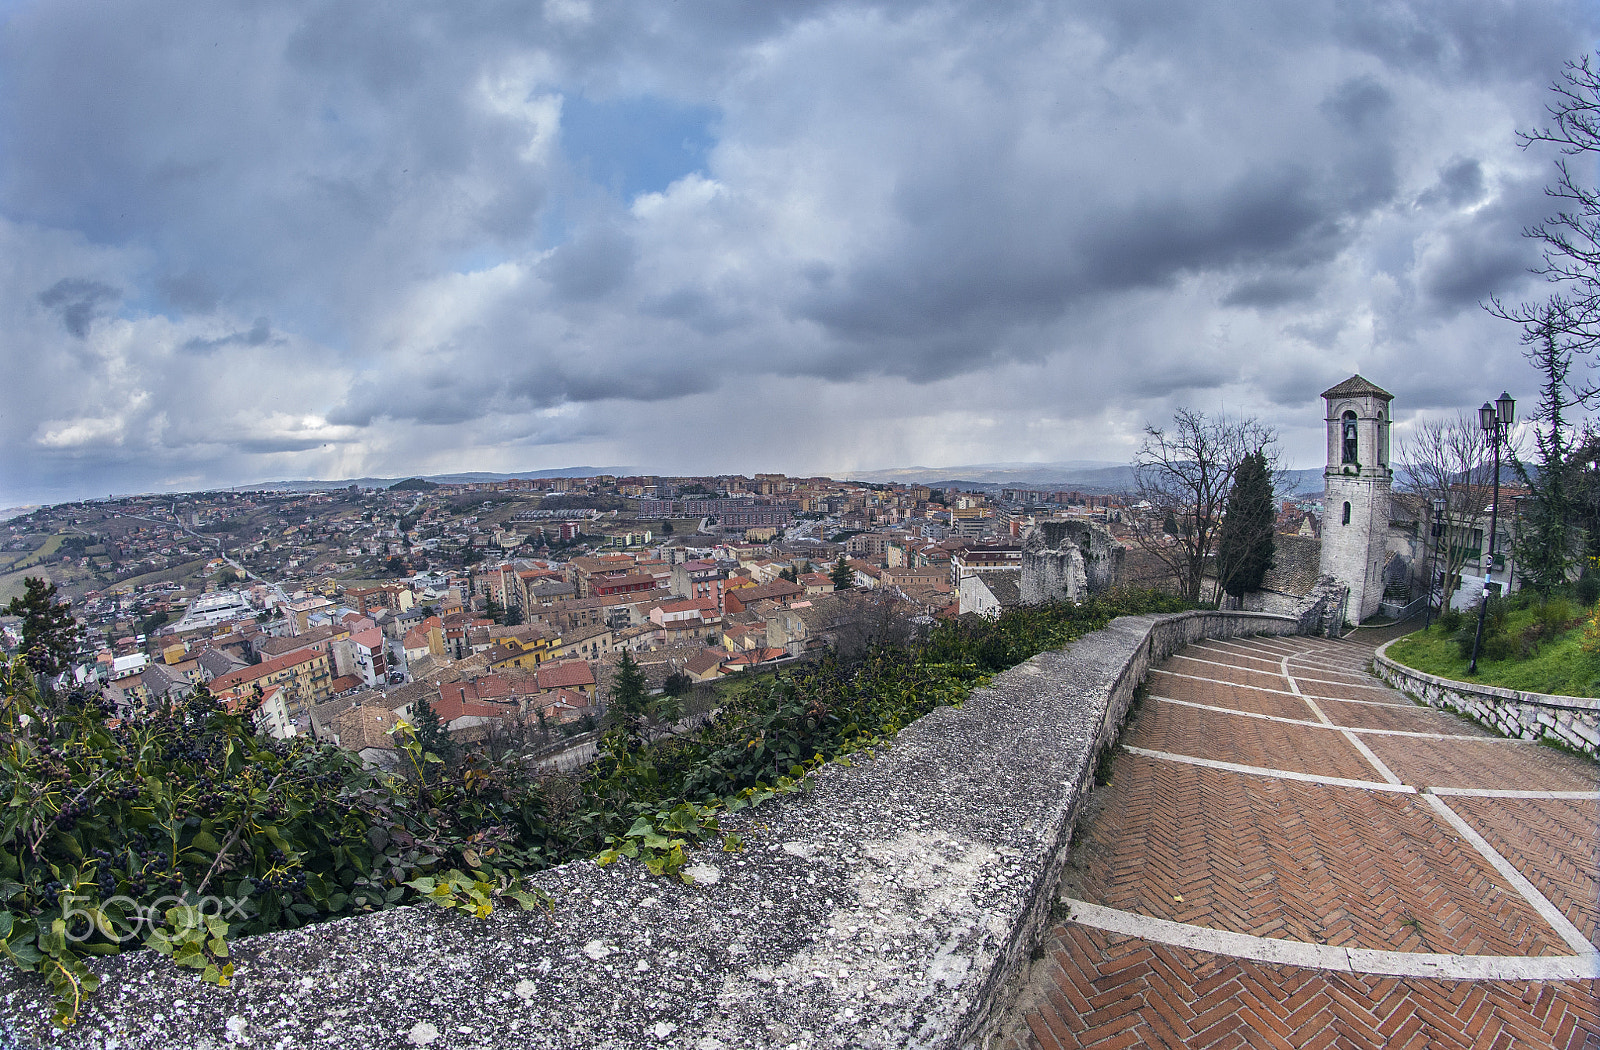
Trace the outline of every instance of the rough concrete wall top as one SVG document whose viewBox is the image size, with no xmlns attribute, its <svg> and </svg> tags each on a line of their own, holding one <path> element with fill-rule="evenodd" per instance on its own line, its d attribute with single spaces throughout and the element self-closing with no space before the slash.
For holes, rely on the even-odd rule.
<svg viewBox="0 0 1600 1050">
<path fill-rule="evenodd" d="M 999 676 L 959 709 L 939 709 L 907 728 L 879 758 L 823 769 L 810 790 L 724 821 L 746 838 L 743 852 L 698 851 L 692 858 L 692 887 L 650 876 L 639 864 L 572 863 L 536 876 L 555 901 L 553 916 L 501 911 L 482 921 L 424 905 L 238 941 L 234 985 L 216 989 L 146 951 L 95 961 L 104 984 L 67 1034 L 51 1034 L 43 985 L 31 975 L 0 969 L 0 1031 L 18 1046 L 157 1047 L 565 1048 L 954 1047 L 993 1011 L 1008 973 L 1025 958 L 1063 853 L 1079 785 L 1089 773 L 1110 689 L 1157 625 L 1192 634 L 1202 630 L 1194 615 L 1126 618 L 1061 652 L 1043 654 Z"/>
</svg>

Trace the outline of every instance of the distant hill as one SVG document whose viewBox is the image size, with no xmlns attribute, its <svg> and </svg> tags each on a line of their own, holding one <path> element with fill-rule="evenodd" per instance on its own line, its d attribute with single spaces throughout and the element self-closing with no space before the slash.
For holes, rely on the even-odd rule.
<svg viewBox="0 0 1600 1050">
<path fill-rule="evenodd" d="M 938 468 L 914 467 L 852 472 L 841 475 L 846 479 L 877 483 L 899 483 L 997 492 L 1003 488 L 1023 488 L 1047 490 L 1072 490 L 1097 494 L 1129 492 L 1133 489 L 1135 480 L 1132 466 L 1102 461 L 1069 461 L 1053 463 L 998 463 Z M 1322 469 L 1284 471 L 1279 497 L 1322 491 Z"/>
<path fill-rule="evenodd" d="M 389 486 L 390 491 L 430 491 L 440 488 L 438 484 L 421 478 L 413 477 Z"/>
<path fill-rule="evenodd" d="M 353 485 L 364 488 L 386 488 L 403 487 L 409 482 L 427 482 L 435 485 L 452 484 L 466 484 L 519 479 L 570 478 L 609 475 L 626 476 L 636 472 L 634 467 L 599 467 L 577 466 L 527 472 L 502 473 L 490 472 L 467 472 L 410 477 L 368 477 L 327 480 L 304 479 L 264 482 L 235 486 L 243 490 L 318 491 L 347 488 Z"/>
</svg>

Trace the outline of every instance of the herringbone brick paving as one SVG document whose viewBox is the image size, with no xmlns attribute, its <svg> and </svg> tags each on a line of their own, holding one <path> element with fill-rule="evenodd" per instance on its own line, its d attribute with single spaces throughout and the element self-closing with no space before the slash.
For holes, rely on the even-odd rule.
<svg viewBox="0 0 1600 1050">
<path fill-rule="evenodd" d="M 1125 737 L 1126 745 L 1153 750 L 1167 751 L 1199 758 L 1289 770 L 1322 776 L 1361 780 L 1374 780 L 1374 770 L 1342 734 L 1156 702 L 1145 702 L 1142 713 Z M 1310 716 L 1310 709 L 1303 710 L 1302 717 Z"/>
<path fill-rule="evenodd" d="M 1524 799 L 1451 797 L 1447 802 L 1548 897 L 1593 943 L 1600 944 L 1600 802 L 1590 799 Z"/>
<path fill-rule="evenodd" d="M 1317 704 L 1333 724 L 1348 727 L 1438 733 L 1496 739 L 1487 731 L 1444 712 L 1415 706 L 1393 707 L 1367 703 L 1342 702 L 1335 700 L 1318 700 Z"/>
<path fill-rule="evenodd" d="M 1273 692 L 1174 676 L 1163 676 L 1149 680 L 1148 688 L 1151 695 L 1160 696 L 1231 709 L 1291 718 L 1305 718 L 1309 714 L 1304 700 L 1289 693 L 1278 691 Z"/>
<path fill-rule="evenodd" d="M 1600 768 L 1593 763 L 1532 742 L 1494 739 L 1435 741 L 1412 738 L 1368 736 L 1364 742 L 1404 783 L 1445 787 L 1534 790 L 1593 791 L 1600 787 Z"/>
<path fill-rule="evenodd" d="M 1075 894 L 1079 899 L 1158 918 L 1267 937 L 1395 951 L 1499 955 L 1569 954 L 1568 948 L 1518 893 L 1415 796 L 1252 777 L 1131 755 L 1117 757 L 1104 811 L 1081 845 L 1088 868 Z"/>
<path fill-rule="evenodd" d="M 1099 805 L 1103 811 L 1076 843 L 1067 895 L 1152 918 L 1267 937 L 1453 956 L 1570 956 L 1572 949 L 1480 854 L 1414 794 L 1314 784 L 1122 753 Z M 1529 1047 L 1600 1050 L 1600 982 L 1405 979 L 1254 962 L 1070 924 L 1054 927 L 1002 1043 L 1005 1050 L 1055 1050 L 1068 1047 Z M 1255 638 L 1201 643 L 1163 666 L 1180 674 L 1152 675 L 1146 686 L 1153 695 L 1313 722 L 1316 714 L 1272 665 L 1286 657 L 1302 692 L 1380 703 L 1316 703 L 1339 726 L 1444 733 L 1478 739 L 1444 740 L 1364 734 L 1360 738 L 1405 784 L 1531 790 L 1594 790 L 1600 779 L 1594 764 L 1535 745 L 1502 741 L 1440 711 L 1389 706 L 1405 699 L 1364 674 L 1373 646 L 1347 641 Z M 1596 801 L 1448 796 L 1442 798 L 1592 940 L 1600 930 Z M 1124 742 L 1154 751 L 1370 782 L 1384 778 L 1339 732 L 1146 700 Z"/>
<path fill-rule="evenodd" d="M 1005 1036 L 1001 1050 L 1073 1050 L 1077 1048 L 1164 1047 L 1202 1048 L 1281 1047 L 1351 1050 L 1393 1048 L 1453 1050 L 1600 1049 L 1600 982 L 1496 982 L 1428 980 L 1334 973 L 1293 966 L 1269 965 L 1153 943 L 1140 939 L 1070 925 L 1053 929 L 1046 945 L 1052 978 L 1021 1027 Z"/>
</svg>

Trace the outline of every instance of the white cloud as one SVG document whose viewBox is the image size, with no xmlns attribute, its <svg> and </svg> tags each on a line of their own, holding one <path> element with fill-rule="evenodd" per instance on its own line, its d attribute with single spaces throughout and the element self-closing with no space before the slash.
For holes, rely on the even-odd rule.
<svg viewBox="0 0 1600 1050">
<path fill-rule="evenodd" d="M 1308 457 L 1317 455 L 1316 392 L 1358 368 L 1396 393 L 1402 415 L 1531 385 L 1512 332 L 1480 311 L 1484 296 L 1527 294 L 1525 226 L 1547 211 L 1548 156 L 1517 150 L 1512 131 L 1540 120 L 1546 85 L 1598 20 L 1578 3 L 1194 5 L 932 3 L 614 4 L 548 0 L 537 15 L 393 7 L 380 13 L 273 2 L 178 19 L 66 0 L 14 10 L 0 26 L 0 308 L 10 320 L 0 343 L 12 396 L 0 500 L 146 487 L 174 477 L 231 483 L 271 477 L 548 467 L 585 460 L 667 470 L 836 469 L 1032 458 L 1127 458 L 1142 425 L 1180 405 L 1262 414 Z M 710 153 L 626 201 L 565 153 L 561 128 L 568 101 L 650 94 L 712 117 Z"/>
</svg>

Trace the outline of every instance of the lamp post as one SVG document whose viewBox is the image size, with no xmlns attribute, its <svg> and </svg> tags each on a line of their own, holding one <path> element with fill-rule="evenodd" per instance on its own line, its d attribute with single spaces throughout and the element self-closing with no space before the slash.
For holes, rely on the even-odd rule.
<svg viewBox="0 0 1600 1050">
<path fill-rule="evenodd" d="M 1494 558 L 1497 527 L 1500 457 L 1500 446 L 1514 420 L 1515 401 L 1504 391 L 1493 405 L 1486 402 L 1480 408 L 1480 427 L 1489 436 L 1493 446 L 1493 492 L 1491 506 L 1491 525 L 1487 558 L 1484 564 L 1484 581 L 1469 673 L 1476 673 L 1478 656 L 1483 630 Z"/>
<path fill-rule="evenodd" d="M 1432 533 L 1434 542 L 1430 564 L 1430 572 L 1425 610 L 1425 631 L 1431 624 L 1432 600 L 1433 587 L 1437 576 L 1437 563 L 1439 550 L 1445 530 L 1445 519 L 1446 499 L 1435 497 L 1432 501 Z M 1443 603 L 1447 598 L 1441 587 L 1441 614 L 1443 610 Z"/>
</svg>

